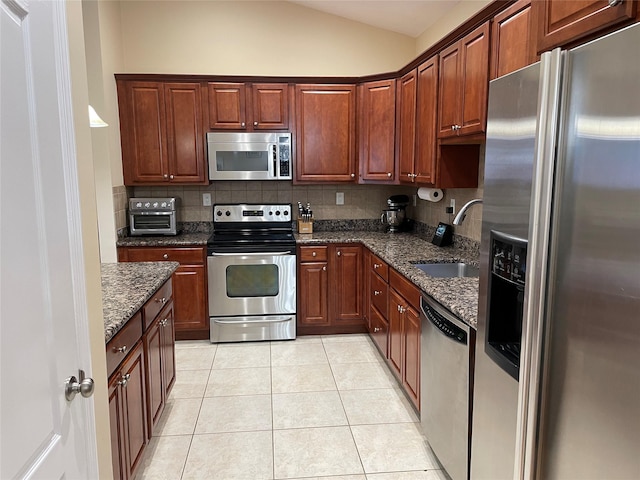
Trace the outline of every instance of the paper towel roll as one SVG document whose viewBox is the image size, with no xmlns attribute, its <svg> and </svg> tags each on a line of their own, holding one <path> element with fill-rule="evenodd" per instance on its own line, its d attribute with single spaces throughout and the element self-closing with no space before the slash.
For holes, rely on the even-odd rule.
<svg viewBox="0 0 640 480">
<path fill-rule="evenodd" d="M 444 195 L 441 189 L 421 187 L 418 190 L 417 194 L 420 199 L 426 200 L 432 202 L 436 202 L 441 201 Z"/>
</svg>

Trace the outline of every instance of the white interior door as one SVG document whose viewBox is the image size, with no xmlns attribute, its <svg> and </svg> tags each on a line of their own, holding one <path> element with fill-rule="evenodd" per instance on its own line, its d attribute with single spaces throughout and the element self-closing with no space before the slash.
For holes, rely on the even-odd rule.
<svg viewBox="0 0 640 480">
<path fill-rule="evenodd" d="M 97 478 L 97 465 L 93 399 L 77 395 L 73 401 L 65 400 L 65 380 L 83 368 L 90 377 L 89 343 L 82 243 L 65 10 L 64 1 L 0 0 L 0 101 L 1 105 L 0 184 L 0 367 L 1 371 L 0 422 L 0 478 Z"/>
</svg>

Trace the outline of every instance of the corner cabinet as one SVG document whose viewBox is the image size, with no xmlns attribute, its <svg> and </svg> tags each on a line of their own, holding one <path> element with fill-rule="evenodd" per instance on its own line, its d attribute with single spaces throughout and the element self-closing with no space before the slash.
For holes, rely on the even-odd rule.
<svg viewBox="0 0 640 480">
<path fill-rule="evenodd" d="M 395 134 L 396 112 L 396 79 L 369 82 L 358 86 L 358 116 L 360 181 L 364 183 L 371 181 L 394 182 L 395 178 Z"/>
<path fill-rule="evenodd" d="M 330 85 L 298 84 L 295 88 L 296 158 L 295 181 L 303 183 L 342 182 L 356 182 L 356 85 Z"/>
<path fill-rule="evenodd" d="M 533 2 L 533 10 L 534 26 L 537 30 L 537 52 L 541 53 L 559 46 L 563 46 L 595 33 L 608 27 L 630 23 L 635 19 L 638 6 L 636 0 L 586 0 L 578 1 L 556 0 L 541 0 Z"/>
<path fill-rule="evenodd" d="M 489 69 L 489 21 L 452 45 L 441 51 L 439 60 L 438 135 L 440 139 L 483 133 L 486 127 Z"/>
<path fill-rule="evenodd" d="M 118 261 L 123 262 L 173 261 L 181 263 L 179 267 L 172 276 L 173 286 L 175 337 L 179 340 L 187 340 L 206 339 L 210 338 L 209 324 L 206 259 L 206 248 L 199 246 L 191 247 L 118 247 Z"/>
<path fill-rule="evenodd" d="M 289 128 L 289 85 L 285 83 L 236 83 L 208 82 L 208 127 L 213 130 L 285 130 Z"/>
<path fill-rule="evenodd" d="M 299 335 L 366 332 L 364 309 L 363 247 L 359 244 L 331 244 L 329 245 L 302 246 L 298 248 L 298 320 L 297 329 Z"/>
<path fill-rule="evenodd" d="M 202 109 L 203 99 L 200 83 L 175 83 L 117 80 L 124 182 L 126 186 L 145 185 L 188 184 L 208 184 L 205 151 Z"/>
</svg>

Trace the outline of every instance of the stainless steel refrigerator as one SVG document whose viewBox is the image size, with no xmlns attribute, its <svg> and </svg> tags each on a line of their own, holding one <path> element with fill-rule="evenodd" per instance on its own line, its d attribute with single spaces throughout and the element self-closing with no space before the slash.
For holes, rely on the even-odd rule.
<svg viewBox="0 0 640 480">
<path fill-rule="evenodd" d="M 635 25 L 572 50 L 544 53 L 540 62 L 490 83 L 486 149 L 479 306 L 475 366 L 470 479 L 477 480 L 523 479 L 640 479 L 640 25 Z"/>
</svg>

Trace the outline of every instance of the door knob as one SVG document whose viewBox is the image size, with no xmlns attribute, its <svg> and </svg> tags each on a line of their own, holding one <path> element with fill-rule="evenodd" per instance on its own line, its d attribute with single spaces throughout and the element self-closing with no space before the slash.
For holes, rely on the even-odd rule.
<svg viewBox="0 0 640 480">
<path fill-rule="evenodd" d="M 74 376 L 67 378 L 65 382 L 65 397 L 67 401 L 72 401 L 75 397 L 79 393 L 85 398 L 91 397 L 94 392 L 94 380 L 91 378 L 84 378 L 84 370 L 79 370 L 79 375 L 80 381 Z"/>
</svg>

